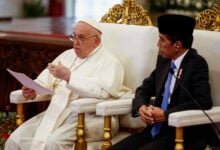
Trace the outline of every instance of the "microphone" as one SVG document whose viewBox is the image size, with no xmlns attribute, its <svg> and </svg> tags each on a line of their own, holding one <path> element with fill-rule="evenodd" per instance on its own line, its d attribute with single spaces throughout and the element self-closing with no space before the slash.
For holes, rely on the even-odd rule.
<svg viewBox="0 0 220 150">
<path fill-rule="evenodd" d="M 220 130 L 214 122 L 210 117 L 201 106 L 198 102 L 198 101 L 195 100 L 195 99 L 185 87 L 182 83 L 183 82 L 179 82 L 181 87 L 182 87 L 182 88 L 191 99 L 193 102 L 194 103 L 199 107 L 204 114 L 209 120 L 215 129 L 218 135 L 217 135 L 219 142 L 220 140 Z M 174 71 L 171 67 L 169 70 L 169 71 L 175 78 L 177 81 L 177 78 L 175 74 L 174 75 Z"/>
</svg>

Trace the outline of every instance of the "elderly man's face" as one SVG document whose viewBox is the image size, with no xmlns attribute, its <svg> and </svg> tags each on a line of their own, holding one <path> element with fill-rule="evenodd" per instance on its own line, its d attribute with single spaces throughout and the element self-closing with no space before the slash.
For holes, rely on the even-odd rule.
<svg viewBox="0 0 220 150">
<path fill-rule="evenodd" d="M 159 40 L 157 44 L 157 45 L 159 49 L 159 54 L 163 56 L 165 58 L 172 59 L 176 59 L 177 55 L 176 46 L 176 44 L 171 42 L 165 34 L 159 34 Z"/>
<path fill-rule="evenodd" d="M 100 39 L 99 32 L 89 25 L 83 22 L 78 22 L 75 27 L 72 35 L 73 37 L 73 47 L 77 56 L 80 58 L 84 58 L 88 56 L 90 52 L 92 52 L 99 44 L 100 43 Z"/>
</svg>

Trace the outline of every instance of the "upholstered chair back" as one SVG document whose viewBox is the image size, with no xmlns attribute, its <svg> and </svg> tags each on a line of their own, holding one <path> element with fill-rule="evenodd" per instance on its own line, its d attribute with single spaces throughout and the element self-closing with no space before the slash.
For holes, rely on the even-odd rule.
<svg viewBox="0 0 220 150">
<path fill-rule="evenodd" d="M 101 23 L 102 28 L 103 32 L 103 44 L 121 61 L 124 66 L 125 70 L 125 76 L 124 85 L 130 88 L 134 93 L 136 89 L 142 82 L 144 78 L 145 78 L 151 73 L 155 66 L 158 52 L 157 42 L 159 38 L 158 35 L 158 30 L 156 27 L 152 26 L 127 25 L 121 24 Z M 119 122 L 121 128 L 138 128 L 146 126 L 139 118 L 132 118 L 130 113 L 126 115 L 119 116 Z"/>
<path fill-rule="evenodd" d="M 125 79 L 124 84 L 130 88 L 134 91 L 140 85 L 144 78 L 148 76 L 155 66 L 155 63 L 158 51 L 157 45 L 158 33 L 157 28 L 152 26 L 125 25 L 121 24 L 101 23 L 103 32 L 103 42 L 106 47 L 123 63 L 125 70 Z"/>
<path fill-rule="evenodd" d="M 202 55 L 207 61 L 209 66 L 209 71 L 211 88 L 211 92 L 214 105 L 215 106 L 220 106 L 220 79 L 219 81 L 220 73 L 220 32 L 211 31 L 199 30 L 195 30 L 194 33 L 194 38 L 193 47 L 197 49 L 198 53 Z"/>
</svg>

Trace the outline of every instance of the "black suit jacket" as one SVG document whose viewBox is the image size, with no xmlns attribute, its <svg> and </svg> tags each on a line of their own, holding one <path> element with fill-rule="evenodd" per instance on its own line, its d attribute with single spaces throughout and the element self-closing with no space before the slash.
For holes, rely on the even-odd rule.
<svg viewBox="0 0 220 150">
<path fill-rule="evenodd" d="M 203 109 L 210 109 L 212 105 L 212 102 L 210 94 L 209 76 L 208 71 L 208 66 L 206 60 L 201 56 L 197 53 L 195 49 L 189 49 L 182 62 L 178 71 L 176 80 L 170 102 L 166 111 L 165 110 L 166 121 L 170 113 L 180 111 L 194 109 L 199 109 L 198 105 L 196 105 L 187 93 L 183 89 L 180 83 L 187 89 L 192 96 L 199 104 Z M 171 60 L 163 58 L 162 56 L 158 56 L 157 64 L 155 69 L 148 78 L 144 79 L 142 85 L 136 89 L 135 97 L 132 104 L 132 116 L 134 117 L 138 116 L 137 111 L 141 105 L 150 105 L 150 99 L 153 95 L 156 97 L 154 105 L 160 107 L 162 102 L 162 94 L 164 89 L 164 85 L 169 71 Z M 207 142 L 207 136 L 205 131 L 210 132 L 207 134 L 214 134 L 209 125 L 203 125 L 199 126 L 196 126 L 184 128 L 184 142 L 185 146 L 193 144 L 203 144 Z M 168 126 L 168 121 L 164 122 L 160 134 L 157 136 L 167 136 L 174 141 L 175 137 L 175 128 Z M 151 126 L 147 126 L 147 128 L 151 128 Z"/>
</svg>

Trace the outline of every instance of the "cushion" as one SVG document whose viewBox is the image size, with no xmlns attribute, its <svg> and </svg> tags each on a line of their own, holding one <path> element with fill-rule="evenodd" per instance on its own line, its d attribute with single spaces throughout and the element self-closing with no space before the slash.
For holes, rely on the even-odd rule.
<svg viewBox="0 0 220 150">
<path fill-rule="evenodd" d="M 133 91 L 142 83 L 143 79 L 149 75 L 152 71 L 154 69 L 158 52 L 157 44 L 158 38 L 158 30 L 156 27 L 150 26 L 127 25 L 122 24 L 101 23 L 103 34 L 103 42 L 106 47 L 121 61 L 124 66 L 125 70 L 125 85 L 132 89 Z"/>
<path fill-rule="evenodd" d="M 193 47 L 197 49 L 199 54 L 201 54 L 206 60 L 208 62 L 209 68 L 210 77 L 211 91 L 213 102 L 215 106 L 220 106 L 220 79 L 219 81 L 220 73 L 220 66 L 219 68 L 220 60 L 220 32 L 209 31 L 201 30 L 195 30 L 193 34 L 194 36 L 194 38 Z"/>
</svg>

